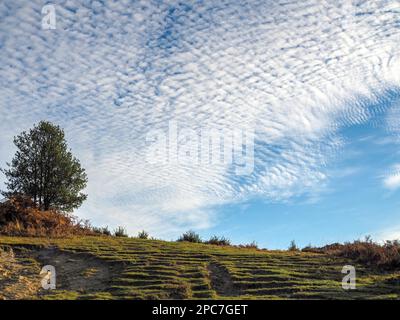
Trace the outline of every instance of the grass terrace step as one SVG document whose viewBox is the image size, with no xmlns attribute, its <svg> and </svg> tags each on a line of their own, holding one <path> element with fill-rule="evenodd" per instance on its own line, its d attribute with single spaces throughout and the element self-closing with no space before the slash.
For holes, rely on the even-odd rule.
<svg viewBox="0 0 400 320">
<path fill-rule="evenodd" d="M 16 249 L 18 262 L 22 266 L 34 263 L 38 265 L 51 264 L 51 256 L 44 262 L 38 258 L 37 253 L 44 248 L 54 248 L 60 252 L 66 252 L 76 262 L 75 266 L 82 267 L 78 274 L 85 274 L 88 258 L 100 266 L 107 278 L 102 279 L 102 287 L 98 290 L 98 283 L 88 275 L 87 286 L 78 290 L 66 282 L 65 286 L 51 292 L 41 292 L 31 298 L 48 299 L 206 299 L 216 298 L 225 299 L 400 299 L 400 271 L 384 272 L 370 266 L 360 265 L 342 258 L 333 258 L 323 254 L 281 251 L 272 251 L 179 242 L 171 242 L 128 238 L 100 237 L 86 237 L 62 239 L 26 238 L 0 236 L 0 246 L 10 246 Z M 357 270 L 357 290 L 347 291 L 342 289 L 341 282 L 344 275 L 340 272 L 345 264 L 353 264 Z"/>
</svg>

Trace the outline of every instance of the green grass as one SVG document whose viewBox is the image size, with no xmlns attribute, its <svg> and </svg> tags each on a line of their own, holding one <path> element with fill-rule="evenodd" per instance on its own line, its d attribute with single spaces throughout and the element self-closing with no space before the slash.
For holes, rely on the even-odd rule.
<svg viewBox="0 0 400 320">
<path fill-rule="evenodd" d="M 46 299 L 213 299 L 385 299 L 398 299 L 400 295 L 400 272 L 385 272 L 338 258 L 334 258 L 321 254 L 283 251 L 271 251 L 230 247 L 223 247 L 193 243 L 109 237 L 84 237 L 64 239 L 25 238 L 11 237 L 0 237 L 0 245 L 10 245 L 16 247 L 27 247 L 33 250 L 37 247 L 56 246 L 61 250 L 73 253 L 88 253 L 114 268 L 114 273 L 110 278 L 107 288 L 100 292 L 54 290 L 38 297 Z M 357 289 L 348 291 L 342 289 L 341 282 L 344 275 L 340 272 L 345 264 L 355 265 L 357 273 Z M 219 274 L 211 274 L 210 263 L 215 267 Z M 89 277 L 95 270 L 82 270 Z M 215 279 L 224 283 L 215 284 Z"/>
</svg>

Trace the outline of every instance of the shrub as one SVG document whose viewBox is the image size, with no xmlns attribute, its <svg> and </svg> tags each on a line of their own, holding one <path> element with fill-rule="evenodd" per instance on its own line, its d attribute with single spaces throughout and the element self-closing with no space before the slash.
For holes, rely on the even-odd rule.
<svg viewBox="0 0 400 320">
<path fill-rule="evenodd" d="M 307 252 L 316 253 L 320 252 L 318 250 L 318 248 L 314 247 L 311 243 L 309 244 L 300 250 L 303 252 Z"/>
<path fill-rule="evenodd" d="M 259 249 L 258 246 L 258 244 L 254 241 L 250 242 L 252 243 L 246 244 L 242 244 L 237 247 L 243 248 L 252 249 Z"/>
<path fill-rule="evenodd" d="M 323 253 L 332 252 L 336 250 L 341 248 L 342 244 L 338 243 L 332 243 L 334 244 L 330 244 L 323 247 L 318 247 L 304 248 L 303 251 L 317 253 Z"/>
<path fill-rule="evenodd" d="M 149 238 L 149 234 L 144 230 L 140 231 L 138 234 L 138 238 L 141 239 L 147 239 Z"/>
<path fill-rule="evenodd" d="M 200 235 L 195 232 L 191 230 L 189 230 L 180 237 L 177 241 L 181 241 L 197 243 L 202 243 L 202 239 L 201 239 Z"/>
<path fill-rule="evenodd" d="M 224 237 L 219 237 L 214 235 L 205 243 L 209 244 L 223 246 L 230 246 L 231 244 L 230 240 Z"/>
<path fill-rule="evenodd" d="M 295 240 L 292 240 L 290 243 L 289 248 L 288 246 L 288 251 L 299 251 L 299 249 L 296 244 Z"/>
<path fill-rule="evenodd" d="M 104 227 L 93 227 L 92 229 L 94 233 L 108 236 L 111 236 L 111 232 L 108 228 L 108 226 Z"/>
<path fill-rule="evenodd" d="M 108 226 L 104 227 L 102 229 L 102 234 L 109 236 L 113 235 L 112 234 L 110 230 L 109 231 Z"/>
<path fill-rule="evenodd" d="M 333 255 L 349 258 L 358 262 L 373 266 L 377 266 L 389 269 L 395 269 L 400 267 L 400 243 L 398 240 L 392 241 L 386 241 L 382 246 L 369 240 L 367 241 L 362 241 L 358 240 L 351 243 L 346 243 L 334 249 L 327 250 L 327 252 Z"/>
<path fill-rule="evenodd" d="M 73 235 L 89 235 L 94 233 L 90 224 L 87 220 L 80 220 L 76 217 L 72 215 L 53 210 L 40 211 L 36 205 L 29 197 L 25 197 L 20 195 L 16 195 L 0 204 L 0 234 L 15 236 L 42 236 L 59 237 Z"/>
<path fill-rule="evenodd" d="M 121 226 L 117 227 L 114 232 L 114 236 L 119 237 L 128 237 L 128 235 L 125 228 Z"/>
<path fill-rule="evenodd" d="M 360 240 L 353 241 L 352 243 L 348 242 L 343 244 L 337 243 L 318 248 L 313 248 L 312 252 L 323 253 L 328 254 L 333 256 L 337 256 L 353 260 L 353 261 L 368 265 L 390 270 L 391 269 L 395 269 L 400 267 L 400 240 L 388 241 L 381 245 L 372 241 L 371 237 L 367 236 L 364 241 Z"/>
</svg>

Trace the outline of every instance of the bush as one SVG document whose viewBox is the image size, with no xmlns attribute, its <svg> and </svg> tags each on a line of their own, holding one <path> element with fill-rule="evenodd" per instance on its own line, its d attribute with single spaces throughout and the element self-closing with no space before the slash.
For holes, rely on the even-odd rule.
<svg viewBox="0 0 400 320">
<path fill-rule="evenodd" d="M 197 243 L 202 243 L 202 239 L 201 239 L 200 235 L 195 232 L 191 230 L 189 230 L 180 237 L 177 241 L 181 241 Z"/>
<path fill-rule="evenodd" d="M 400 267 L 400 240 L 388 241 L 381 245 L 372 241 L 371 237 L 367 236 L 364 241 L 360 240 L 353 241 L 352 243 L 348 242 L 343 244 L 337 243 L 318 248 L 311 248 L 306 251 L 318 253 L 324 253 L 332 256 L 336 256 L 346 258 L 362 264 L 368 265 L 390 270 L 395 269 Z"/>
<path fill-rule="evenodd" d="M 101 229 L 103 235 L 111 236 L 112 234 L 110 230 L 109 231 L 108 226 L 104 227 L 103 226 L 102 231 Z"/>
<path fill-rule="evenodd" d="M 315 247 L 310 244 L 309 244 L 300 250 L 303 252 L 309 252 L 314 253 L 318 252 L 318 248 Z"/>
<path fill-rule="evenodd" d="M 16 195 L 0 204 L 0 234 L 15 236 L 41 236 L 60 237 L 72 235 L 93 235 L 94 233 L 91 226 L 87 220 L 80 220 L 73 215 L 62 213 L 56 210 L 52 210 L 40 211 L 36 205 L 29 197 L 25 197 L 20 195 Z"/>
<path fill-rule="evenodd" d="M 93 227 L 92 229 L 94 233 L 108 236 L 111 236 L 111 232 L 108 228 L 108 226 L 106 227 Z"/>
<path fill-rule="evenodd" d="M 117 227 L 114 232 L 114 236 L 119 237 L 128 237 L 128 235 L 125 228 L 121 226 Z"/>
<path fill-rule="evenodd" d="M 292 240 L 290 243 L 289 248 L 288 246 L 288 251 L 299 251 L 299 249 L 296 244 L 295 240 Z"/>
<path fill-rule="evenodd" d="M 231 244 L 230 240 L 224 237 L 219 237 L 214 235 L 205 243 L 209 244 L 223 246 L 230 246 Z"/>
<path fill-rule="evenodd" d="M 138 238 L 141 239 L 147 239 L 149 238 L 149 234 L 144 230 L 140 231 L 138 234 Z"/>
<path fill-rule="evenodd" d="M 254 241 L 250 242 L 252 243 L 246 244 L 242 244 L 237 247 L 243 248 L 252 249 L 259 249 L 258 246 L 258 244 Z"/>
<path fill-rule="evenodd" d="M 372 266 L 377 266 L 388 269 L 395 269 L 400 267 L 400 241 L 397 240 L 393 241 L 387 241 L 382 245 L 375 243 L 370 240 L 364 241 L 357 240 L 352 243 L 346 243 L 337 247 L 334 249 L 325 249 L 327 253 L 338 256 L 351 259 L 364 264 Z"/>
</svg>

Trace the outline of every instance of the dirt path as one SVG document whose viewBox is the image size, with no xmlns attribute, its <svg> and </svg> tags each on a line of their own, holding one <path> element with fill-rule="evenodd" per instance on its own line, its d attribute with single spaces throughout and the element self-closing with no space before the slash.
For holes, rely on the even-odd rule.
<svg viewBox="0 0 400 320">
<path fill-rule="evenodd" d="M 212 289 L 216 291 L 218 295 L 223 296 L 236 296 L 240 294 L 238 289 L 234 285 L 231 276 L 226 268 L 212 261 L 208 266 L 209 275 L 210 275 Z"/>
<path fill-rule="evenodd" d="M 107 288 L 111 278 L 112 273 L 110 265 L 103 261 L 90 255 L 81 253 L 72 253 L 61 251 L 54 247 L 31 252 L 32 255 L 42 266 L 47 265 L 51 265 L 55 267 L 56 273 L 56 285 L 57 289 L 70 291 L 91 292 L 101 291 Z"/>
<path fill-rule="evenodd" d="M 17 248 L 5 250 L 0 250 L 0 299 L 33 299 L 38 298 L 45 292 L 41 287 L 41 276 L 39 274 L 42 267 L 46 265 L 51 265 L 55 267 L 56 273 L 56 290 L 77 291 L 83 293 L 89 293 L 105 291 L 109 286 L 114 273 L 119 272 L 119 267 L 110 264 L 89 254 L 81 253 L 73 253 L 59 250 L 55 247 L 47 248 Z"/>
</svg>

